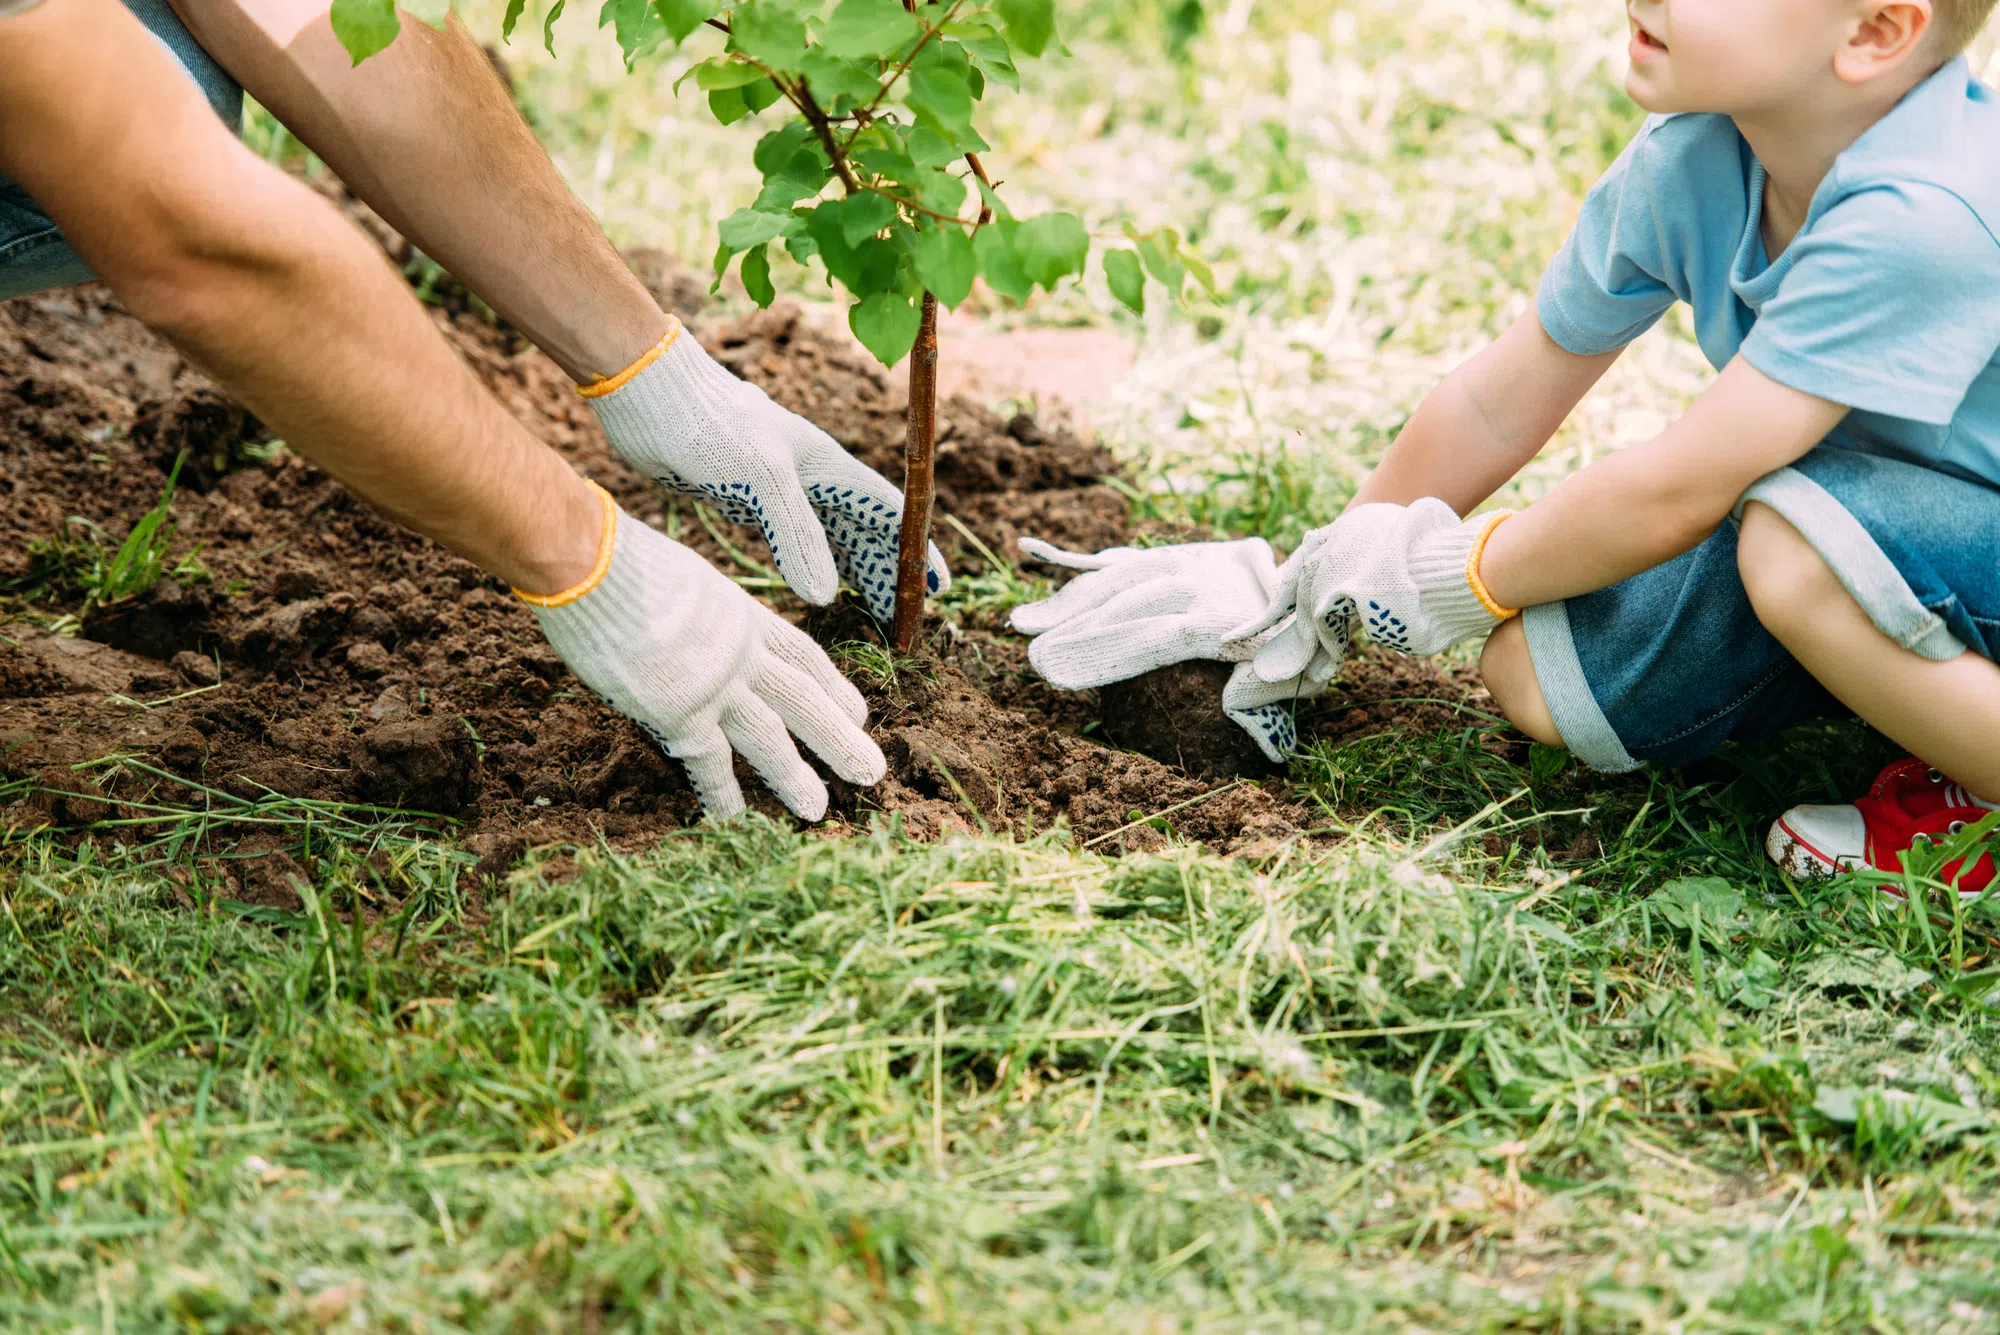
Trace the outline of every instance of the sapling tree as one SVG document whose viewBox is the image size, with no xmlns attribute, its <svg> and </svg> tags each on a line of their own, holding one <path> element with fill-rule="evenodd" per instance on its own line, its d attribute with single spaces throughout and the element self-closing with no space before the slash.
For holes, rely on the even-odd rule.
<svg viewBox="0 0 2000 1335">
<path fill-rule="evenodd" d="M 1017 60 L 1061 50 L 1051 0 L 605 0 L 599 25 L 612 27 L 630 68 L 651 51 L 710 33 L 720 49 L 689 67 L 675 88 L 691 82 L 725 126 L 782 107 L 783 119 L 755 142 L 752 158 L 764 184 L 753 202 L 720 220 L 715 282 L 736 265 L 745 291 L 762 307 L 775 300 L 774 256 L 819 266 L 853 299 L 847 316 L 855 336 L 886 367 L 911 357 L 903 513 L 892 641 L 898 653 L 910 653 L 921 625 L 934 491 L 938 356 L 937 307 L 957 308 L 982 280 L 991 292 L 1017 303 L 1083 274 L 1093 238 L 1076 216 L 1062 211 L 1020 218 L 1009 209 L 981 156 L 990 148 L 975 126 L 975 113 L 994 84 L 1018 90 Z M 1169 229 L 1143 234 L 1128 226 L 1123 244 L 1104 253 L 1103 273 L 1116 299 L 1143 314 L 1148 273 L 1178 299 L 1190 276 L 1212 288 L 1212 276 Z M 333 26 L 357 62 L 393 41 L 398 23 L 395 0 L 334 0 Z M 509 38 L 525 13 L 526 0 L 509 0 L 502 31 Z M 543 21 L 544 40 L 553 52 L 553 26 L 566 0 L 556 0 Z"/>
</svg>

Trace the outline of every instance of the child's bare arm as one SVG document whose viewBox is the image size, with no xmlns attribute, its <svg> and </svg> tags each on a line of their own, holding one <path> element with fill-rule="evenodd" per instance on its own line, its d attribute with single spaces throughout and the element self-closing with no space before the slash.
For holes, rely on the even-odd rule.
<svg viewBox="0 0 2000 1335">
<path fill-rule="evenodd" d="M 1530 310 L 1482 352 L 1450 374 L 1428 395 L 1352 502 L 1406 504 L 1426 496 L 1437 496 L 1462 514 L 1484 501 L 1538 453 L 1581 399 L 1618 358 L 1622 349 L 1594 356 L 1571 354 L 1549 338 L 1536 312 Z"/>
<path fill-rule="evenodd" d="M 1658 565 L 1700 544 L 1730 513 L 1743 493 L 1760 477 L 1805 455 L 1837 425 L 1850 409 L 1776 382 L 1738 355 L 1678 422 L 1654 439 L 1602 459 L 1579 472 L 1492 534 L 1479 571 L 1493 597 L 1514 608 L 1550 602 L 1603 588 Z"/>
</svg>

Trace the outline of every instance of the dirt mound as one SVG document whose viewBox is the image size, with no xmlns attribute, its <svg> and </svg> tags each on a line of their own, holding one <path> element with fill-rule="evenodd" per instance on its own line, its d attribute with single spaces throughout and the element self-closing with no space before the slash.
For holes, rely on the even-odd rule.
<svg viewBox="0 0 2000 1335">
<path fill-rule="evenodd" d="M 267 443 L 260 425 L 94 285 L 0 304 L 0 599 L 0 779 L 36 778 L 47 793 L 0 811 L 0 825 L 81 824 L 147 802 L 202 802 L 200 789 L 252 799 L 272 794 L 400 806 L 454 815 L 494 871 L 523 843 L 606 838 L 621 846 L 644 843 L 698 815 L 680 769 L 572 678 L 507 590 L 464 561 L 403 531 L 309 463 Z M 1276 784 L 1215 790 L 1209 779 L 1264 771 L 1202 762 L 1189 772 L 1079 736 L 1096 718 L 1094 699 L 1054 692 L 1027 673 L 1025 646 L 993 627 L 938 625 L 925 664 L 872 686 L 876 731 L 892 761 L 890 779 L 869 793 L 836 792 L 838 813 L 899 812 L 912 832 L 1046 828 L 1059 819 L 1107 848 L 1158 843 L 1162 825 L 1220 848 L 1295 831 L 1306 815 Z M 1022 531 L 1089 550 L 1130 536 L 1110 456 L 1070 435 L 956 399 L 943 406 L 940 433 L 940 541 L 958 572 L 984 565 L 959 526 L 999 553 Z M 422 273 L 393 231 L 349 206 L 427 295 L 442 333 L 514 415 L 643 520 L 672 532 L 728 571 L 763 555 L 753 534 L 717 526 L 621 464 L 560 371 L 436 272 Z M 696 320 L 699 290 L 654 254 L 637 264 L 723 363 L 822 426 L 864 460 L 900 480 L 903 403 L 876 370 L 787 310 Z M 193 549 L 199 561 L 135 600 L 83 615 L 81 638 L 36 627 L 86 610 L 72 569 L 86 520 L 114 544 L 155 501 L 176 458 L 183 458 L 173 555 Z M 863 613 L 845 605 L 813 616 L 781 591 L 770 600 L 828 642 L 881 640 Z M 1204 703 L 1183 691 L 1184 729 L 1201 729 Z M 745 790 L 772 815 L 779 809 L 745 771 Z M 1440 680 L 1433 688 L 1460 698 L 1464 685 Z"/>
</svg>

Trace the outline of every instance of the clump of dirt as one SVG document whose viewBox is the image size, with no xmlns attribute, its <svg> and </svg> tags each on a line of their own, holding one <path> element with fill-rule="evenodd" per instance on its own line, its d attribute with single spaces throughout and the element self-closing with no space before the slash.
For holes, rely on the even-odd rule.
<svg viewBox="0 0 2000 1335">
<path fill-rule="evenodd" d="M 456 817 L 484 872 L 498 872 L 528 843 L 599 840 L 635 847 L 698 818 L 698 805 L 679 767 L 574 679 L 506 589 L 461 559 L 399 528 L 307 461 L 264 443 L 264 428 L 95 285 L 0 304 L 0 610 L 15 618 L 0 628 L 0 779 L 39 779 L 40 795 L 0 810 L 0 827 L 78 826 L 157 803 L 207 802 L 193 786 L 252 800 L 275 794 L 413 808 Z M 1162 758 L 1116 750 L 1084 734 L 1099 727 L 1097 700 L 1053 691 L 1028 671 L 1025 644 L 995 628 L 937 623 L 922 664 L 871 688 L 875 731 L 891 761 L 890 778 L 865 794 L 835 784 L 839 817 L 897 812 L 912 833 L 1044 829 L 1061 820 L 1101 848 L 1141 848 L 1167 837 L 1148 817 L 1167 809 L 1172 831 L 1223 849 L 1288 835 L 1306 823 L 1305 810 L 1276 782 L 1215 788 L 1215 779 L 1265 775 L 1195 736 L 1204 715 L 1214 738 L 1236 734 L 1206 692 L 1210 671 L 1191 669 L 1165 742 L 1143 730 L 1144 705 L 1110 713 L 1104 737 Z M 955 399 L 942 406 L 940 428 L 940 543 L 958 572 L 984 565 L 965 533 L 1006 554 L 1023 531 L 1087 551 L 1131 537 L 1112 457 L 1071 434 Z M 430 298 L 433 322 L 509 411 L 642 520 L 670 530 L 726 571 L 761 545 L 753 533 L 718 529 L 618 460 L 563 373 L 356 204 L 330 191 Z M 904 401 L 875 368 L 789 310 L 697 319 L 701 287 L 654 252 L 636 265 L 723 364 L 823 427 L 869 464 L 900 480 Z M 156 501 L 176 458 L 183 460 L 173 522 L 205 572 L 162 581 L 141 598 L 90 614 L 79 637 L 52 634 L 33 623 L 80 610 L 80 597 L 46 581 L 30 551 L 80 515 L 117 540 Z M 867 616 L 848 604 L 814 614 L 780 591 L 770 601 L 828 642 L 881 639 Z M 252 893 L 273 904 L 286 900 L 289 869 L 260 857 Z M 1356 696 L 1335 730 L 1360 731 L 1386 719 Z M 770 815 L 782 811 L 744 768 L 744 791 Z"/>
<path fill-rule="evenodd" d="M 1192 776 L 1210 779 L 1271 776 L 1279 770 L 1241 727 L 1216 725 L 1220 699 L 1234 669 L 1220 662 L 1195 661 L 1173 665 L 1100 689 L 1104 734 L 1116 744 L 1173 762 Z"/>
</svg>

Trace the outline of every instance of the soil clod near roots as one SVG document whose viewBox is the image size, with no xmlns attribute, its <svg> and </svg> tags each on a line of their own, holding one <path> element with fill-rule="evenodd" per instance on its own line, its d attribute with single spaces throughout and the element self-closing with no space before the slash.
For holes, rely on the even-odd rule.
<svg viewBox="0 0 2000 1335">
<path fill-rule="evenodd" d="M 638 847 L 699 818 L 698 805 L 679 768 L 574 679 L 506 589 L 463 560 L 402 530 L 269 434 L 100 287 L 88 286 L 0 304 L 0 616 L 0 777 L 30 795 L 0 809 L 0 829 L 79 825 L 272 793 L 448 815 L 485 872 L 499 872 L 528 843 L 606 840 Z M 889 811 L 921 838 L 982 829 L 1021 833 L 1067 822 L 1079 839 L 1109 850 L 1157 846 L 1171 834 L 1228 850 L 1289 837 L 1311 818 L 1218 708 L 1221 673 L 1200 665 L 1110 693 L 1105 702 L 1052 691 L 1029 673 L 1025 645 L 990 617 L 934 622 L 923 657 L 884 676 L 856 670 L 892 771 L 865 794 L 835 783 L 835 827 Z M 1132 537 L 1112 456 L 1070 434 L 957 399 L 942 405 L 938 444 L 939 543 L 960 576 L 988 564 L 964 533 L 1011 560 L 1023 532 L 1086 551 Z M 769 557 L 754 534 L 725 526 L 628 469 L 607 446 L 588 408 L 556 366 L 434 273 L 425 279 L 434 322 L 487 386 L 524 424 L 627 507 L 732 573 L 753 574 Z M 653 251 L 633 256 L 636 269 L 724 365 L 823 427 L 868 464 L 900 481 L 904 403 L 874 367 L 788 310 L 699 319 L 700 288 Z M 157 500 L 178 459 L 167 574 L 141 596 L 90 606 L 85 571 L 93 544 L 105 557 Z M 758 592 L 840 654 L 842 641 L 881 646 L 881 632 L 852 604 L 812 612 L 784 592 Z M 1324 710 L 1321 732 L 1352 733 L 1395 722 L 1380 709 Z M 271 854 L 242 864 L 240 895 L 285 895 Z M 382 222 L 343 197 L 339 202 L 402 264 L 410 251 Z M 1459 702 L 1472 688 L 1425 668 L 1430 696 Z M 772 816 L 783 812 L 746 770 L 745 794 Z M 1427 688 L 1398 679 L 1398 697 Z"/>
</svg>

